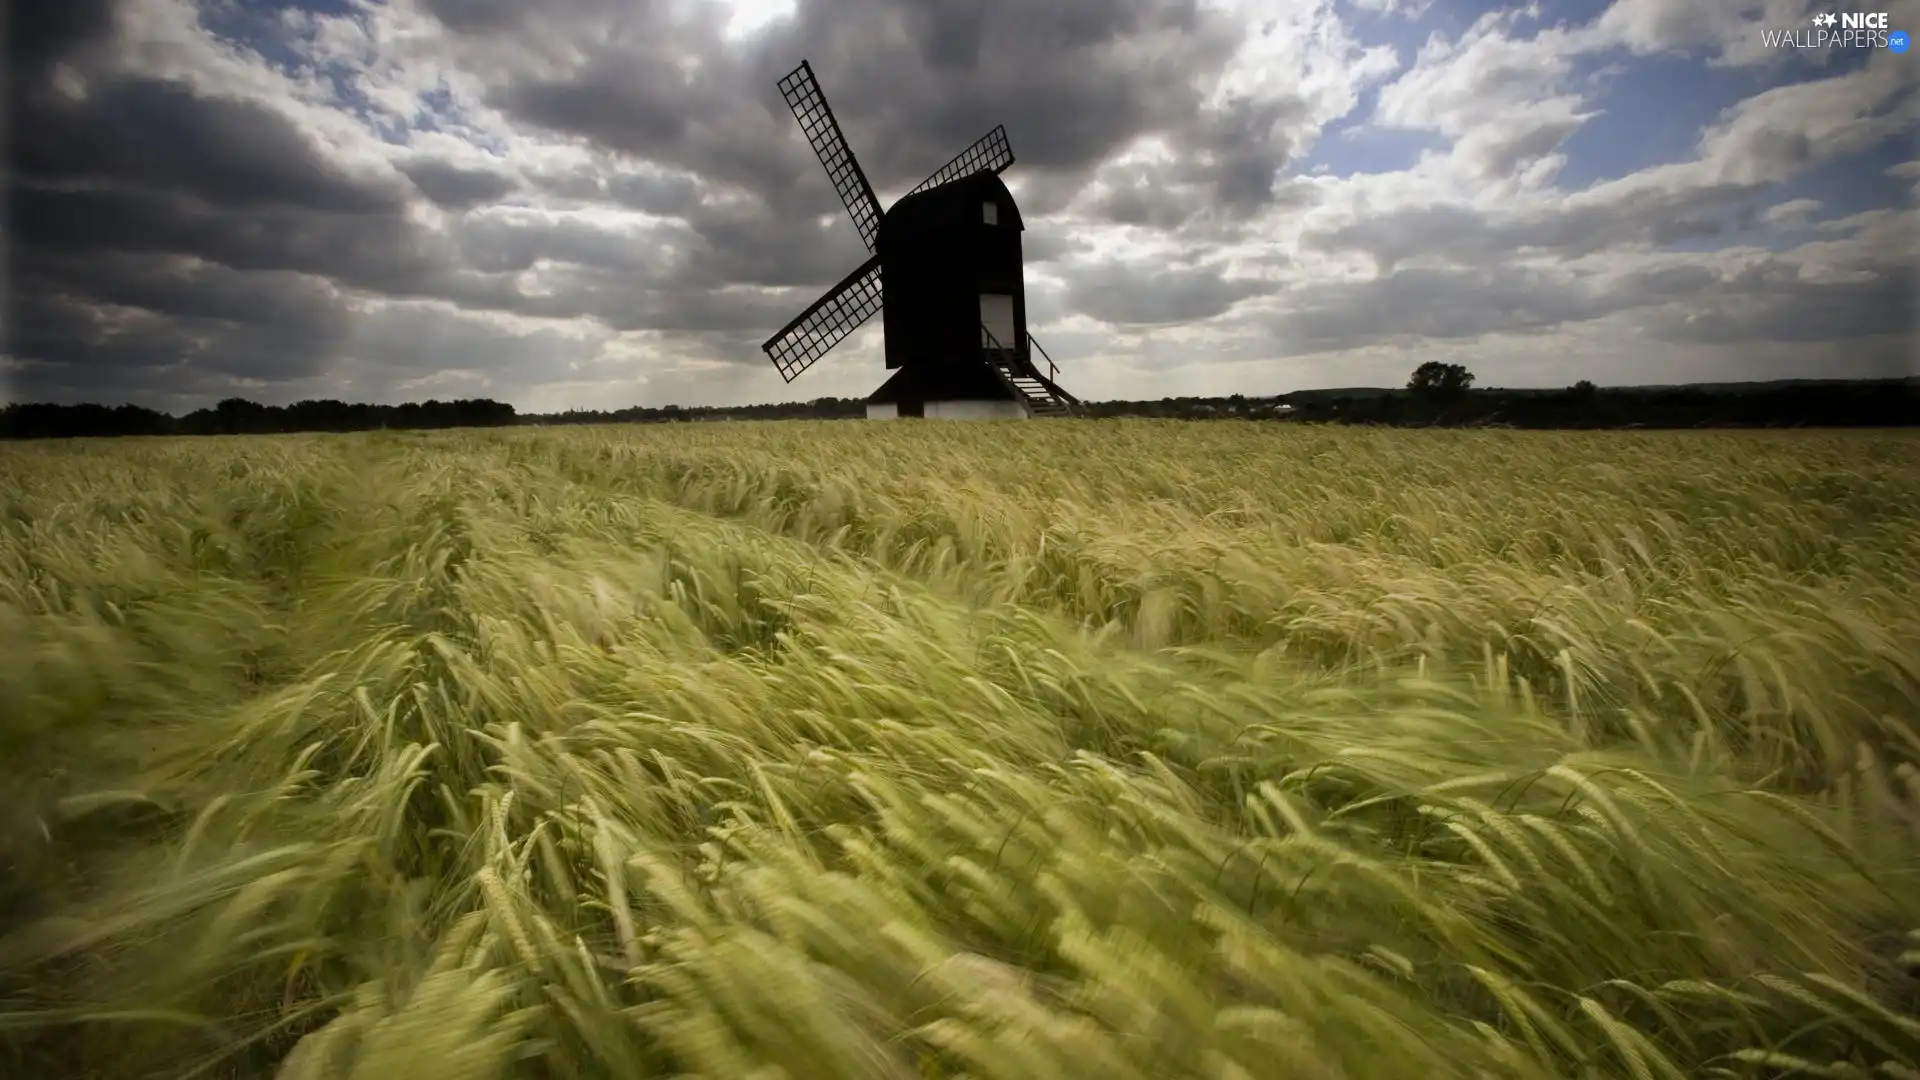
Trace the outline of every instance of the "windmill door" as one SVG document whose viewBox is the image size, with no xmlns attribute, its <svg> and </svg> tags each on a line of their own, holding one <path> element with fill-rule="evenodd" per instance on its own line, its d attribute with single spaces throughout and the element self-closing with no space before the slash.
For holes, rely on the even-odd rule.
<svg viewBox="0 0 1920 1080">
<path fill-rule="evenodd" d="M 981 344 L 983 348 L 1017 349 L 1015 337 L 1014 297 L 1009 294 L 982 293 L 980 297 L 980 320 L 983 328 Z"/>
</svg>

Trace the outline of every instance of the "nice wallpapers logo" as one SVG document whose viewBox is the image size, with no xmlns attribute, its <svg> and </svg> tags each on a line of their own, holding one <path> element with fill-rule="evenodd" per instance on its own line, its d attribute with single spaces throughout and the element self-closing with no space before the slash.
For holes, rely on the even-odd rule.
<svg viewBox="0 0 1920 1080">
<path fill-rule="evenodd" d="M 1895 53 L 1906 53 L 1910 43 L 1908 32 L 1890 29 L 1888 13 L 1882 12 L 1865 12 L 1835 13 L 1830 12 L 1812 15 L 1810 28 L 1787 30 L 1762 30 L 1763 45 L 1769 48 L 1819 49 L 1848 48 L 1883 48 Z"/>
</svg>

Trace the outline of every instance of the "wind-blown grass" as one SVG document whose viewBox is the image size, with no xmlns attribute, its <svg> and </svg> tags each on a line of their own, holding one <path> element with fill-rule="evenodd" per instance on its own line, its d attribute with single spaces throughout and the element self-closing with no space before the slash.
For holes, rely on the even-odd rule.
<svg viewBox="0 0 1920 1080">
<path fill-rule="evenodd" d="M 953 425 L 754 424 L 29 445 L 0 455 L 0 780 L 18 794 L 0 828 L 0 1073 L 25 1076 L 546 1077 L 1920 1077 L 1916 854 L 1920 846 L 1920 446 L 1903 434 L 1376 432 L 1217 422 Z"/>
</svg>

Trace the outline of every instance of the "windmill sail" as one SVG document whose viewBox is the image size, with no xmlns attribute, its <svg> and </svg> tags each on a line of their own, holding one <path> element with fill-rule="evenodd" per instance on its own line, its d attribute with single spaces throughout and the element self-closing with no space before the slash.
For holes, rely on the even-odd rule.
<svg viewBox="0 0 1920 1080">
<path fill-rule="evenodd" d="M 994 128 L 913 189 L 907 194 L 914 194 L 981 171 L 1001 172 L 1015 161 L 1004 126 Z"/>
<path fill-rule="evenodd" d="M 882 292 L 879 256 L 874 255 L 766 342 L 763 348 L 788 383 L 882 308 Z"/>
<path fill-rule="evenodd" d="M 807 62 L 803 61 L 800 66 L 779 81 L 778 86 L 829 176 L 868 250 L 874 252 L 882 210 L 876 195 L 854 156 Z"/>
</svg>

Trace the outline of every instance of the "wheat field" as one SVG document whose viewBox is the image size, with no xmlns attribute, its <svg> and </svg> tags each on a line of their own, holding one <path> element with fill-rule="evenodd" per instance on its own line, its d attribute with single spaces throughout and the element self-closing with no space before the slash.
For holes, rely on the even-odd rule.
<svg viewBox="0 0 1920 1080">
<path fill-rule="evenodd" d="M 1231 422 L 893 424 L 811 422 L 18 444 L 0 449 L 0 877 L 0 1073 L 9 1077 L 560 1078 L 1420 1078 L 1920 1077 L 1920 439 L 1906 433 L 1554 433 L 1360 430 Z"/>
</svg>

